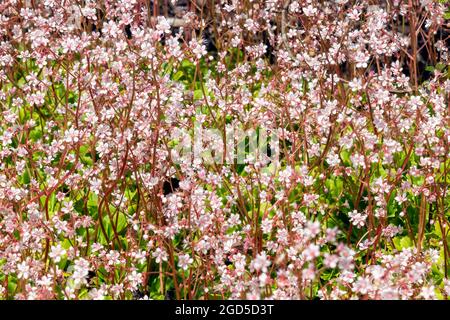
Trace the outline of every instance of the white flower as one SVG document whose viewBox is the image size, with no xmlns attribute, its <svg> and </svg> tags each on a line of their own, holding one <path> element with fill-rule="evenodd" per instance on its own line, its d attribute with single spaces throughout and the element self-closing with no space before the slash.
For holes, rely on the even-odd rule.
<svg viewBox="0 0 450 320">
<path fill-rule="evenodd" d="M 95 20 L 97 20 L 96 12 L 96 8 L 87 7 L 87 6 L 81 9 L 81 11 L 83 16 L 90 19 Z"/>
<path fill-rule="evenodd" d="M 106 257 L 108 260 L 108 265 L 115 265 L 120 264 L 120 255 L 118 251 L 112 250 L 106 256 Z"/>
<path fill-rule="evenodd" d="M 258 271 L 267 272 L 267 268 L 269 267 L 271 263 L 268 258 L 265 252 L 263 250 L 263 252 L 257 255 L 255 259 L 251 262 L 251 268 L 254 270 Z"/>
<path fill-rule="evenodd" d="M 190 43 L 190 47 L 193 53 L 196 57 L 198 60 L 207 54 L 206 48 L 207 47 L 197 40 L 191 40 Z"/>
<path fill-rule="evenodd" d="M 423 287 L 421 291 L 420 296 L 427 300 L 431 300 L 436 298 L 435 293 L 435 287 L 432 285 L 427 287 L 428 286 Z"/>
<path fill-rule="evenodd" d="M 395 197 L 395 199 L 398 203 L 399 204 L 401 205 L 403 203 L 407 200 L 406 194 L 404 193 L 400 194 Z"/>
<path fill-rule="evenodd" d="M 139 286 L 138 285 L 142 283 L 143 279 L 143 275 L 135 270 L 134 270 L 126 276 L 129 283 L 129 287 L 130 286 L 133 288 L 131 289 L 135 289 Z"/>
<path fill-rule="evenodd" d="M 155 258 L 156 263 L 161 263 L 163 261 L 167 261 L 168 257 L 167 253 L 163 250 L 161 248 L 157 248 L 152 254 L 152 257 Z"/>
<path fill-rule="evenodd" d="M 261 224 L 261 228 L 262 230 L 265 234 L 269 234 L 271 232 L 273 225 L 272 226 L 273 221 L 270 219 L 263 219 Z"/>
<path fill-rule="evenodd" d="M 293 171 L 291 167 L 289 165 L 285 170 L 281 170 L 279 173 L 279 181 L 283 183 L 288 184 L 290 183 L 290 180 L 293 175 Z"/>
<path fill-rule="evenodd" d="M 307 5 L 309 6 L 303 8 L 303 11 L 305 15 L 309 17 L 315 15 L 317 12 L 317 8 L 316 8 L 310 4 L 311 5 Z"/>
<path fill-rule="evenodd" d="M 363 52 L 359 51 L 358 51 L 355 56 L 356 68 L 367 68 L 369 59 L 370 57 Z"/>
<path fill-rule="evenodd" d="M 30 268 L 26 261 L 22 261 L 17 267 L 17 275 L 19 279 L 28 279 L 30 275 Z"/>
<path fill-rule="evenodd" d="M 354 226 L 355 226 L 358 228 L 363 227 L 367 218 L 367 215 L 363 213 L 358 213 L 357 210 L 353 210 L 353 211 L 349 213 L 350 219 L 350 220 Z"/>
<path fill-rule="evenodd" d="M 50 258 L 56 263 L 60 262 L 62 257 L 66 255 L 67 251 L 62 247 L 60 243 L 59 242 L 57 246 L 52 246 L 49 255 Z"/>
<path fill-rule="evenodd" d="M 178 266 L 184 270 L 187 270 L 190 264 L 192 264 L 193 260 L 189 255 L 190 254 L 183 254 L 185 255 L 180 255 L 178 261 Z"/>
<path fill-rule="evenodd" d="M 90 291 L 89 290 L 89 295 L 90 299 L 95 300 L 104 300 L 105 298 L 105 294 L 106 294 L 105 290 L 101 288 L 99 289 L 98 289 L 95 288 Z"/>
<path fill-rule="evenodd" d="M 37 284 L 41 286 L 50 288 L 52 286 L 53 282 L 52 275 L 45 275 L 47 276 L 43 276 L 41 279 L 37 280 Z"/>
<path fill-rule="evenodd" d="M 87 282 L 86 277 L 88 276 L 89 270 L 89 262 L 82 258 L 80 258 L 75 261 L 74 270 L 74 271 L 71 278 L 74 282 L 75 287 L 78 287 Z"/>
<path fill-rule="evenodd" d="M 159 16 L 158 18 L 158 22 L 156 26 L 156 29 L 166 34 L 171 32 L 171 27 L 167 19 L 163 16 Z"/>
<path fill-rule="evenodd" d="M 366 277 L 360 277 L 355 283 L 353 286 L 353 290 L 362 294 L 366 294 L 371 288 L 371 284 L 369 279 Z"/>
<path fill-rule="evenodd" d="M 450 281 L 448 279 L 444 279 L 444 290 L 447 295 L 450 295 Z"/>
<path fill-rule="evenodd" d="M 320 255 L 320 248 L 319 246 L 314 244 L 310 244 L 303 252 L 303 257 L 307 260 L 305 261 L 310 261 L 316 258 Z"/>
</svg>

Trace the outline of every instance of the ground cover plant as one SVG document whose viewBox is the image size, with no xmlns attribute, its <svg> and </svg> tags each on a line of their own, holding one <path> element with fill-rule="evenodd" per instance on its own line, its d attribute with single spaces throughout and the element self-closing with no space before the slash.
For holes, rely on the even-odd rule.
<svg viewBox="0 0 450 320">
<path fill-rule="evenodd" d="M 450 76 L 449 63 L 450 9 L 447 0 L 334 0 L 330 1 L 240 0 L 151 1 L 145 0 L 4 0 L 0 2 L 0 299 L 446 299 L 450 296 L 449 261 Z M 236 130 L 252 133 L 234 140 Z M 252 152 L 255 142 L 261 152 Z"/>
</svg>

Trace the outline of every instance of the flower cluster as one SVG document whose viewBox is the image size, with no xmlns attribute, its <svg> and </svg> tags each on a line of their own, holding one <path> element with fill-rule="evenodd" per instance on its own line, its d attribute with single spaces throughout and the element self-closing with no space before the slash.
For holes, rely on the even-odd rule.
<svg viewBox="0 0 450 320">
<path fill-rule="evenodd" d="M 167 8 L 142 0 L 77 1 L 73 0 L 18 1 L 5 0 L 0 3 L 0 299 L 208 299 L 447 299 L 450 294 L 449 269 L 450 165 L 450 117 L 449 20 L 448 1 L 367 1 L 272 0 L 268 1 L 192 0 L 188 8 L 170 0 Z M 277 158 L 263 163 L 248 151 L 250 142 L 245 142 L 246 157 L 242 163 L 231 157 L 217 163 L 204 156 L 178 158 L 177 149 L 189 147 L 198 126 L 219 132 L 201 144 L 214 156 L 224 147 L 230 126 L 261 132 L 261 127 L 276 133 L 277 141 L 270 141 L 264 148 L 278 144 Z"/>
</svg>

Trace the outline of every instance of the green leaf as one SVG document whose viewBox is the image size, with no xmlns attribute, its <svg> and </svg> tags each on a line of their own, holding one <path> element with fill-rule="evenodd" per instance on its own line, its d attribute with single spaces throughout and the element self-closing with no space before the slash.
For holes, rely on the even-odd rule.
<svg viewBox="0 0 450 320">
<path fill-rule="evenodd" d="M 198 100 L 202 98 L 203 97 L 203 93 L 201 89 L 198 89 L 194 91 L 194 100 Z"/>
<path fill-rule="evenodd" d="M 184 73 L 180 70 L 181 71 L 177 71 L 173 76 L 173 80 L 178 81 L 179 81 L 182 76 L 183 78 Z"/>
<path fill-rule="evenodd" d="M 403 250 L 401 249 L 409 248 L 413 246 L 413 242 L 411 240 L 408 236 L 403 236 L 405 237 L 397 237 L 393 238 L 393 241 L 395 246 L 397 250 Z"/>
<path fill-rule="evenodd" d="M 400 243 L 403 249 L 404 248 L 408 248 L 413 246 L 413 244 L 411 240 L 408 236 L 406 236 L 401 239 Z"/>
<path fill-rule="evenodd" d="M 28 170 L 25 170 L 22 176 L 22 183 L 27 185 L 28 184 L 30 183 L 30 176 Z"/>
</svg>

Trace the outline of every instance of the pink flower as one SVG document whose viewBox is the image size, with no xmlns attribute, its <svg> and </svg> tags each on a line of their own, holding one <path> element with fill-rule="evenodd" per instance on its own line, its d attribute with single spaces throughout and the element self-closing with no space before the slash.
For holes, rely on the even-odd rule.
<svg viewBox="0 0 450 320">
<path fill-rule="evenodd" d="M 57 246 L 52 246 L 49 255 L 49 257 L 53 259 L 55 263 L 57 263 L 61 261 L 62 257 L 66 255 L 67 251 L 62 247 L 60 243 L 59 242 Z"/>
<path fill-rule="evenodd" d="M 152 253 L 152 257 L 154 257 L 156 262 L 157 263 L 161 263 L 163 261 L 167 261 L 168 257 L 167 253 L 163 250 L 160 248 L 158 248 Z"/>
<path fill-rule="evenodd" d="M 181 269 L 186 270 L 187 270 L 190 264 L 192 264 L 193 260 L 188 253 L 183 255 L 179 255 L 178 260 L 178 265 Z"/>
<path fill-rule="evenodd" d="M 271 265 L 270 259 L 269 261 L 267 254 L 264 251 L 259 254 L 257 254 L 256 258 L 252 261 L 250 266 L 252 270 L 258 271 L 267 272 L 267 268 Z"/>
<path fill-rule="evenodd" d="M 353 211 L 349 213 L 350 219 L 353 225 L 359 228 L 363 227 L 367 218 L 367 215 L 363 213 L 358 213 L 357 210 L 353 210 Z"/>
<path fill-rule="evenodd" d="M 189 46 L 191 49 L 194 55 L 197 59 L 200 59 L 207 54 L 206 47 L 205 45 L 198 41 L 199 40 L 194 39 L 189 42 Z"/>
</svg>

